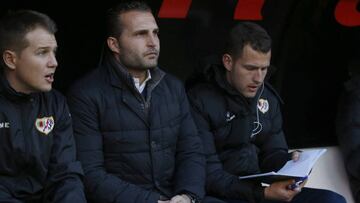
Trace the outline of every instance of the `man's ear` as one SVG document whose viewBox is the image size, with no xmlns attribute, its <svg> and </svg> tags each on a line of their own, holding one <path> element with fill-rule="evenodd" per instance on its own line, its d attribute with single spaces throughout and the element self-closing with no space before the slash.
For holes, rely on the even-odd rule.
<svg viewBox="0 0 360 203">
<path fill-rule="evenodd" d="M 119 46 L 118 41 L 116 38 L 112 37 L 108 37 L 107 40 L 107 44 L 110 50 L 114 52 L 115 53 L 119 54 L 120 50 Z"/>
<path fill-rule="evenodd" d="M 222 62 L 227 71 L 232 71 L 233 64 L 233 60 L 231 56 L 228 54 L 224 54 L 222 57 Z"/>
<path fill-rule="evenodd" d="M 17 55 L 16 54 L 14 51 L 6 50 L 5 50 L 2 57 L 4 62 L 7 66 L 9 68 L 12 70 L 15 70 L 16 68 Z"/>
</svg>

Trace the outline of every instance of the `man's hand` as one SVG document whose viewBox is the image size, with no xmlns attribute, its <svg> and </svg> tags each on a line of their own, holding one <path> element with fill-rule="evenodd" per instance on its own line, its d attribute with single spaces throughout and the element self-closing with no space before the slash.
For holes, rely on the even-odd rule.
<svg viewBox="0 0 360 203">
<path fill-rule="evenodd" d="M 301 191 L 301 188 L 304 187 L 305 183 L 306 184 L 308 177 L 306 176 L 307 177 L 300 178 L 296 178 L 294 179 L 295 183 L 290 185 L 289 185 L 288 189 L 294 190 L 298 190 Z"/>
<path fill-rule="evenodd" d="M 296 182 L 293 180 L 288 180 L 286 181 L 281 181 L 272 183 L 269 187 L 266 187 L 264 191 L 265 199 L 272 200 L 283 201 L 290 202 L 295 196 L 296 195 L 301 192 L 301 188 L 303 187 L 305 183 L 301 184 L 300 186 L 293 190 L 290 190 L 288 186 Z"/>
<path fill-rule="evenodd" d="M 169 202 L 170 203 L 191 203 L 191 201 L 189 197 L 187 195 L 183 194 L 181 195 L 177 195 L 172 198 L 171 199 Z"/>
<path fill-rule="evenodd" d="M 299 160 L 301 153 L 301 151 L 299 150 L 295 150 L 294 152 L 293 150 L 291 157 L 292 155 L 292 160 L 295 161 Z"/>
</svg>

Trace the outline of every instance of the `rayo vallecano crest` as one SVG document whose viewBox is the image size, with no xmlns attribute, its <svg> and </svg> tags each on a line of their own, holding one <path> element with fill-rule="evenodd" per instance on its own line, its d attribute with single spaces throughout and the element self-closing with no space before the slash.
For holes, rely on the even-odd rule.
<svg viewBox="0 0 360 203">
<path fill-rule="evenodd" d="M 258 102 L 257 106 L 260 112 L 261 111 L 264 115 L 269 109 L 269 105 L 268 100 L 264 99 L 259 99 Z"/>
<path fill-rule="evenodd" d="M 48 135 L 53 129 L 55 124 L 54 121 L 53 117 L 52 116 L 50 117 L 37 118 L 35 124 L 37 130 L 42 133 L 46 135 Z"/>
</svg>

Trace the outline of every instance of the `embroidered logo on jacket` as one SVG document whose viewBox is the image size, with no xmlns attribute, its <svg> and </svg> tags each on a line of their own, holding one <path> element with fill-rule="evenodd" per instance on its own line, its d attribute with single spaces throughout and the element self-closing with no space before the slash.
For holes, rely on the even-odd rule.
<svg viewBox="0 0 360 203">
<path fill-rule="evenodd" d="M 228 111 L 227 113 L 226 111 L 226 122 L 230 122 L 231 121 L 236 117 L 235 114 L 232 113 Z"/>
<path fill-rule="evenodd" d="M 269 109 L 269 105 L 268 100 L 264 99 L 259 99 L 258 102 L 257 106 L 260 112 L 261 111 L 264 115 Z"/>
<path fill-rule="evenodd" d="M 52 116 L 50 117 L 37 118 L 35 124 L 37 130 L 42 133 L 46 135 L 48 135 L 53 129 L 55 124 L 54 121 L 53 117 Z"/>
</svg>

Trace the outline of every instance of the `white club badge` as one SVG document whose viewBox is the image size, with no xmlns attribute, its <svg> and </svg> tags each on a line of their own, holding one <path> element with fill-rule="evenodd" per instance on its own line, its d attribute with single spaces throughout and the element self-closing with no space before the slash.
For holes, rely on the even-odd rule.
<svg viewBox="0 0 360 203">
<path fill-rule="evenodd" d="M 53 117 L 52 116 L 50 117 L 37 118 L 35 124 L 37 130 L 42 133 L 46 135 L 48 135 L 53 129 L 55 124 L 54 121 Z"/>
<path fill-rule="evenodd" d="M 268 100 L 264 99 L 259 99 L 258 102 L 257 106 L 260 112 L 261 111 L 264 115 L 269 109 L 269 104 Z"/>
</svg>

